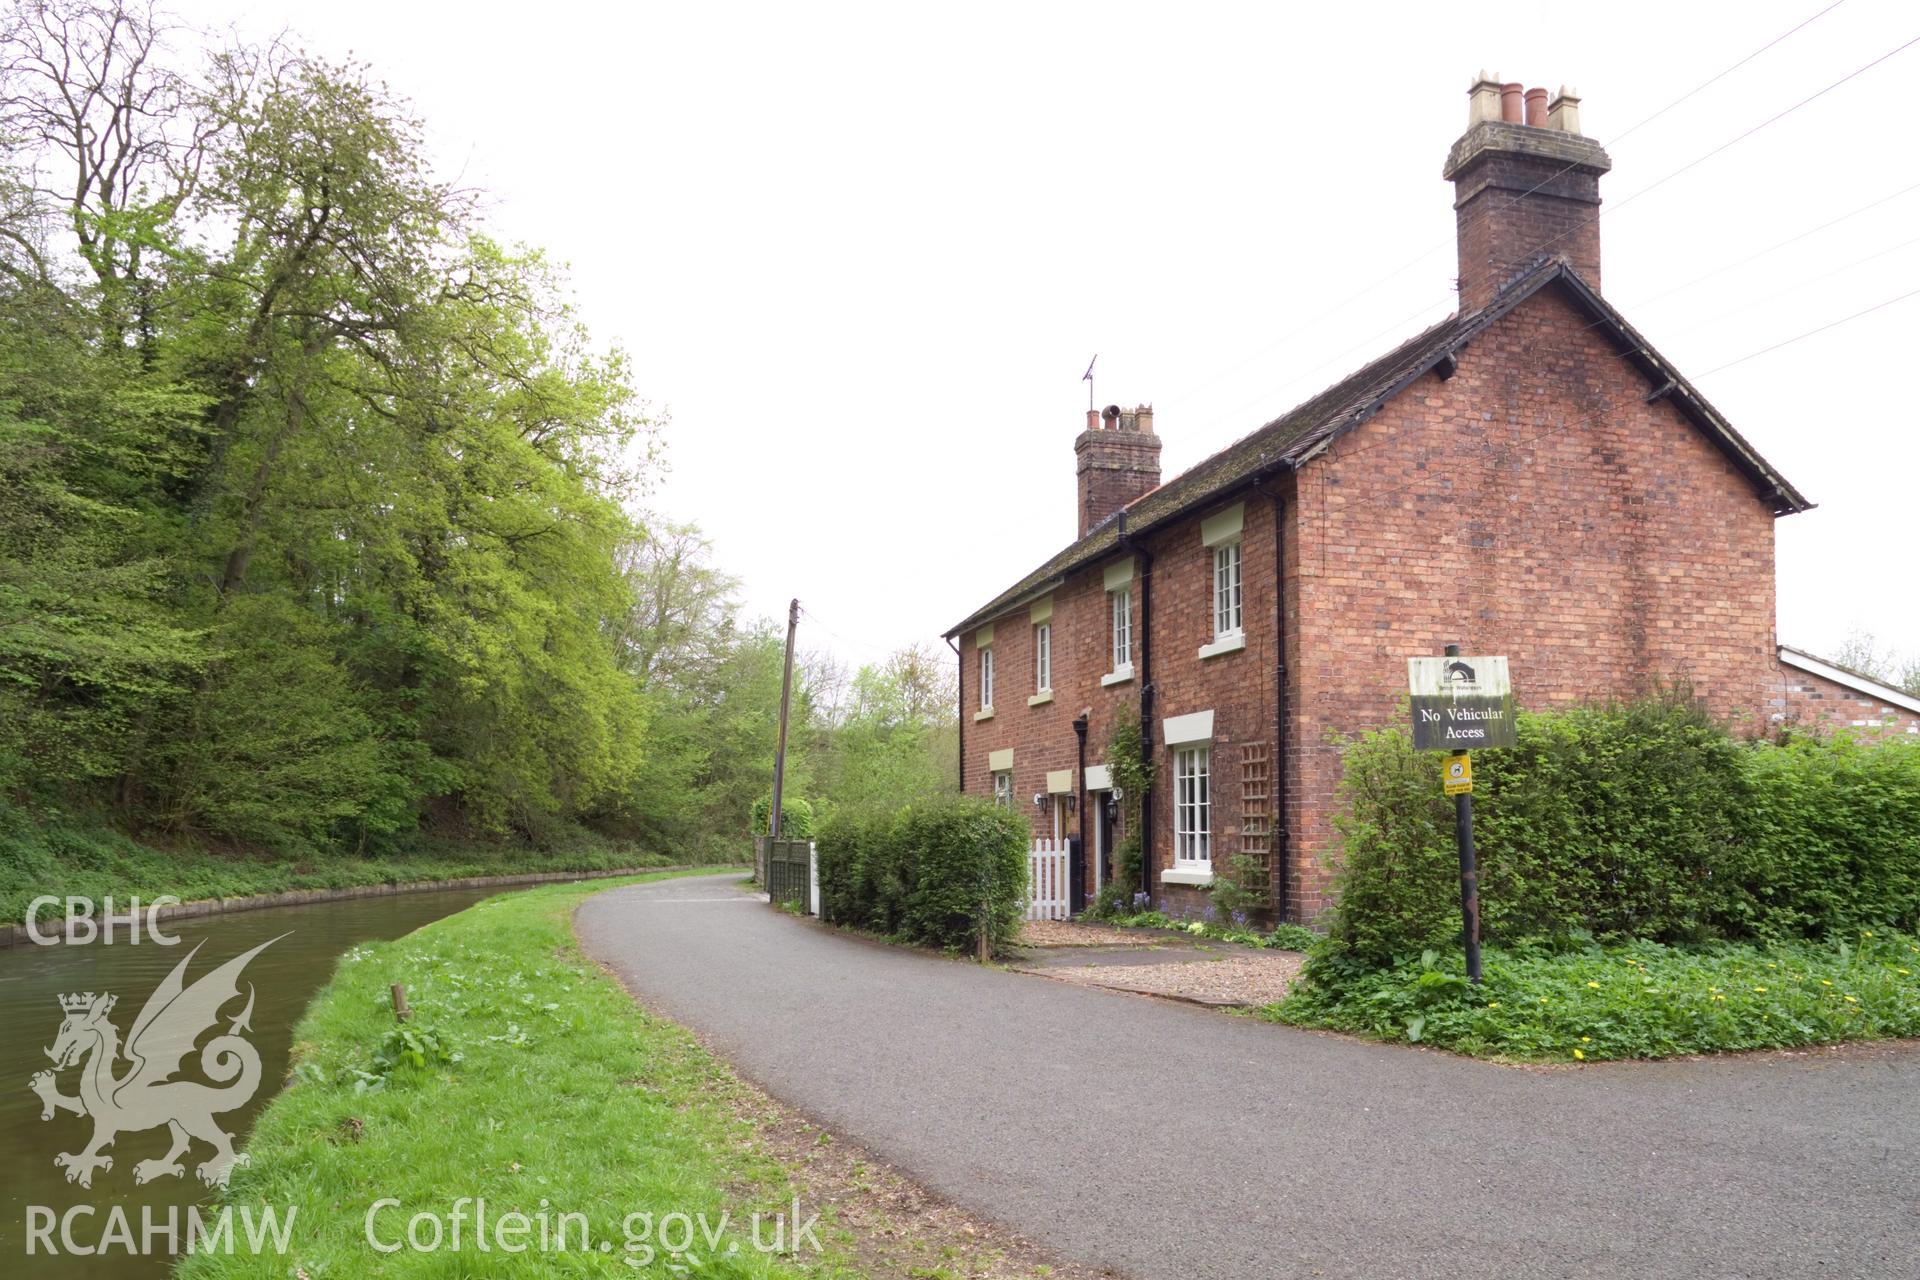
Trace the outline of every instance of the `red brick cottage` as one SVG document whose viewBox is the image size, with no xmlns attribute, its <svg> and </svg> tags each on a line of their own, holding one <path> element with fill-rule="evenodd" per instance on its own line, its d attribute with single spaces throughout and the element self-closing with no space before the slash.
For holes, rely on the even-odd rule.
<svg viewBox="0 0 1920 1280">
<path fill-rule="evenodd" d="M 1152 409 L 1090 411 L 1075 446 L 1079 538 L 948 631 L 960 651 L 961 787 L 1032 814 L 1037 835 L 1078 836 L 1085 851 L 1079 894 L 1111 879 L 1115 820 L 1103 750 L 1117 716 L 1137 720 L 1157 780 L 1144 805 L 1148 885 L 1157 906 L 1185 913 L 1235 854 L 1252 853 L 1269 868 L 1279 914 L 1307 921 L 1326 906 L 1340 753 L 1334 737 L 1390 722 L 1405 688 L 1406 659 L 1459 641 L 1471 651 L 1508 654 L 1521 704 L 1539 707 L 1643 692 L 1658 680 L 1684 678 L 1723 717 L 1758 729 L 1785 718 L 1858 721 L 1863 696 L 1898 714 L 1883 686 L 1850 685 L 1776 645 L 1773 520 L 1810 506 L 1603 297 L 1597 223 L 1606 151 L 1578 132 L 1577 99 L 1480 80 L 1470 90 L 1470 124 L 1443 169 L 1457 190 L 1459 312 L 1165 484 Z"/>
</svg>

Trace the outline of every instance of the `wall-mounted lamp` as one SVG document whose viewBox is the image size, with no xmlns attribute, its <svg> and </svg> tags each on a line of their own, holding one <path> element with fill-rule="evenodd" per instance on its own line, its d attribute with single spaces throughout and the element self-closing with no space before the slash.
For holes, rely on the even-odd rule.
<svg viewBox="0 0 1920 1280">
<path fill-rule="evenodd" d="M 1070 793 L 1065 796 L 1065 805 L 1067 812 L 1071 813 L 1075 811 L 1077 807 L 1077 796 Z"/>
<path fill-rule="evenodd" d="M 1035 793 L 1033 796 L 1033 803 L 1036 808 L 1044 807 L 1046 802 L 1046 797 L 1044 793 Z"/>
</svg>

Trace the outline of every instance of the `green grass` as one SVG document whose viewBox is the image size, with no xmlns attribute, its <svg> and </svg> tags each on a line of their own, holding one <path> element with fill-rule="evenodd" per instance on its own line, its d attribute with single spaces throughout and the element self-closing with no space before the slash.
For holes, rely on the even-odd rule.
<svg viewBox="0 0 1920 1280">
<path fill-rule="evenodd" d="M 506 844 L 437 845 L 401 856 L 219 854 L 196 848 L 160 850 L 103 827 L 63 823 L 42 823 L 0 804 L 0 921 L 22 922 L 32 900 L 43 895 L 125 899 L 136 894 L 145 902 L 167 893 L 184 901 L 292 891 L 536 872 L 590 872 L 704 861 L 699 857 L 665 858 L 589 837 L 557 850 Z M 65 909 L 41 906 L 42 919 L 61 915 Z"/>
<path fill-rule="evenodd" d="M 1461 956 L 1432 953 L 1389 969 L 1371 969 L 1316 953 L 1294 993 L 1261 1014 L 1274 1021 L 1351 1032 L 1383 1040 L 1424 1043 L 1480 1057 L 1522 1061 L 1567 1061 L 1654 1057 L 1920 1036 L 1920 939 L 1896 932 L 1863 930 L 1854 938 L 1761 947 L 1739 944 L 1669 946 L 1645 942 L 1557 954 L 1486 951 L 1480 987 L 1466 982 Z"/>
<path fill-rule="evenodd" d="M 747 1214 L 790 1207 L 788 1171 L 756 1149 L 752 1125 L 728 1105 L 738 1082 L 681 1028 L 646 1014 L 575 946 L 568 918 L 581 899 L 608 886 L 553 886 L 502 895 L 399 940 L 350 951 L 297 1029 L 294 1080 L 263 1114 L 246 1146 L 253 1163 L 234 1172 L 228 1202 L 298 1207 L 289 1254 L 194 1256 L 176 1270 L 186 1280 L 244 1277 L 548 1277 L 660 1275 L 777 1276 L 801 1274 L 795 1259 L 763 1256 L 751 1246 Z M 521 1253 L 461 1251 L 377 1253 L 364 1238 L 365 1214 L 374 1201 L 391 1196 L 403 1204 L 378 1218 L 382 1239 L 398 1237 L 412 1213 L 429 1209 L 445 1218 L 461 1196 L 485 1197 L 491 1219 L 511 1211 L 586 1214 L 593 1243 L 612 1241 L 612 1252 Z M 734 1224 L 715 1252 L 699 1245 L 693 1259 L 656 1257 L 648 1268 L 626 1266 L 624 1221 L 630 1213 L 731 1215 Z M 414 1011 L 411 1044 L 396 1035 L 387 988 L 404 982 Z M 840 1273 L 836 1255 L 807 1252 L 808 1275 Z"/>
</svg>

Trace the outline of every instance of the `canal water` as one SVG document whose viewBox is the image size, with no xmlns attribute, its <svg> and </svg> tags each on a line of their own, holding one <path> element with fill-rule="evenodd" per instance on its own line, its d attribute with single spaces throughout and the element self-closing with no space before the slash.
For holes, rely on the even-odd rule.
<svg viewBox="0 0 1920 1280">
<path fill-rule="evenodd" d="M 167 921 L 161 925 L 180 945 L 157 945 L 142 934 L 138 943 L 38 946 L 23 941 L 0 955 L 0 1194 L 0 1275 L 155 1280 L 168 1274 L 171 1257 L 132 1255 L 119 1248 L 97 1257 L 27 1255 L 29 1213 L 37 1206 L 59 1218 L 75 1206 L 92 1206 L 72 1219 L 79 1244 L 99 1243 L 113 1208 L 123 1209 L 138 1238 L 144 1205 L 164 1222 L 167 1206 L 206 1205 L 214 1195 L 195 1175 L 195 1167 L 213 1153 L 198 1141 L 182 1159 L 184 1174 L 135 1185 L 135 1164 L 165 1156 L 169 1143 L 165 1127 L 121 1134 L 109 1149 L 113 1167 L 94 1172 L 90 1190 L 68 1182 L 54 1156 L 83 1150 L 93 1129 L 90 1119 L 57 1109 L 49 1121 L 29 1080 L 53 1065 L 45 1051 L 54 1043 L 63 1020 L 62 995 L 111 992 L 118 1000 L 108 1018 L 125 1038 L 147 999 L 196 944 L 201 944 L 186 973 L 187 984 L 258 945 L 277 938 L 244 967 L 236 998 L 223 1008 L 218 1030 L 224 1033 L 253 990 L 250 1040 L 261 1057 L 261 1085 L 248 1106 L 214 1117 L 241 1148 L 255 1118 L 286 1078 L 293 1027 L 344 951 L 358 943 L 395 938 L 502 890 L 466 889 L 399 894 Z M 58 1092 L 73 1097 L 87 1063 L 56 1072 Z M 197 1077 L 199 1054 L 187 1058 L 186 1074 Z M 123 1076 L 129 1068 L 124 1058 L 113 1070 Z"/>
</svg>

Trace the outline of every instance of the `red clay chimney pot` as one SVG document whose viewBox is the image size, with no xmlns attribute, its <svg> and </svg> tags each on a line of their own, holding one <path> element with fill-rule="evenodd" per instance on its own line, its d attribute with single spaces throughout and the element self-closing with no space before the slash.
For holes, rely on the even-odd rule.
<svg viewBox="0 0 1920 1280">
<path fill-rule="evenodd" d="M 1524 85 L 1520 83 L 1509 83 L 1502 86 L 1502 119 L 1506 122 L 1518 124 L 1524 122 Z"/>
<path fill-rule="evenodd" d="M 1533 88 L 1525 92 L 1525 124 L 1534 127 L 1545 127 L 1547 123 L 1547 113 L 1548 91 L 1543 88 Z"/>
</svg>

